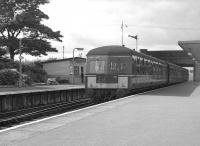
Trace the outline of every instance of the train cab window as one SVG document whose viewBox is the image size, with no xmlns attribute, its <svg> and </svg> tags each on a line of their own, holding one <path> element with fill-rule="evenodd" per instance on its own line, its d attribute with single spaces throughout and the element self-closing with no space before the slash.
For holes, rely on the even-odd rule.
<svg viewBox="0 0 200 146">
<path fill-rule="evenodd" d="M 114 73 L 126 73 L 127 71 L 127 64 L 123 62 L 117 62 L 111 61 L 109 67 L 110 65 L 110 71 Z"/>
<path fill-rule="evenodd" d="M 105 61 L 101 61 L 97 60 L 95 61 L 91 61 L 90 64 L 90 73 L 105 73 Z"/>
<path fill-rule="evenodd" d="M 113 70 L 117 70 L 117 63 L 113 62 L 111 62 L 110 65 L 110 69 Z"/>
</svg>

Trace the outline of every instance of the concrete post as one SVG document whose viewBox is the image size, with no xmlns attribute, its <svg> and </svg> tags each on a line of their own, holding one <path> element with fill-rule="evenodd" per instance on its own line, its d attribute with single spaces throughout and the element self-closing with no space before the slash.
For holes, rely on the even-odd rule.
<svg viewBox="0 0 200 146">
<path fill-rule="evenodd" d="M 195 60 L 194 71 L 194 80 L 195 82 L 199 82 L 200 80 L 200 63 L 196 61 Z"/>
</svg>

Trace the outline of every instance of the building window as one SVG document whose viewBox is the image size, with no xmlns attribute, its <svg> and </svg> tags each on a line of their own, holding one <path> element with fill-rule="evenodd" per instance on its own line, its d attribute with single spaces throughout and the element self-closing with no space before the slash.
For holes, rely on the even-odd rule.
<svg viewBox="0 0 200 146">
<path fill-rule="evenodd" d="M 74 75 L 79 75 L 79 66 L 74 66 Z"/>
</svg>

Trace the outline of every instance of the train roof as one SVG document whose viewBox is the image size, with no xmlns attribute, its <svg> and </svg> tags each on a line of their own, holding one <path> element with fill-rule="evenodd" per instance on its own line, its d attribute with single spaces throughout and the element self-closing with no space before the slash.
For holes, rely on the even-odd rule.
<svg viewBox="0 0 200 146">
<path fill-rule="evenodd" d="M 100 47 L 90 50 L 87 54 L 87 56 L 96 55 L 102 55 L 117 56 L 123 56 L 123 55 L 127 56 L 131 56 L 132 54 L 132 50 L 126 47 L 117 45 L 113 45 L 111 46 L 106 46 Z"/>
<path fill-rule="evenodd" d="M 181 69 L 181 67 L 172 63 L 164 61 L 165 60 L 161 60 L 157 58 L 144 54 L 140 52 L 137 52 L 129 48 L 122 46 L 116 45 L 112 45 L 110 46 L 106 46 L 95 48 L 91 50 L 87 53 L 87 56 L 97 55 L 101 55 L 118 56 L 130 56 L 134 55 L 147 58 L 152 60 L 157 61 L 164 64 L 168 64 L 175 67 L 180 67 Z"/>
</svg>

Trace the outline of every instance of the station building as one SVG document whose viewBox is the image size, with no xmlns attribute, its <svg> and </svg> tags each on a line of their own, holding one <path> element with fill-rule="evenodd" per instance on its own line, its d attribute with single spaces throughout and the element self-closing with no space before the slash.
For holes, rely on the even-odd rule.
<svg viewBox="0 0 200 146">
<path fill-rule="evenodd" d="M 48 78 L 59 78 L 59 80 L 64 80 L 69 82 L 67 83 L 76 84 L 83 84 L 84 82 L 84 76 L 85 72 L 86 60 L 85 58 L 78 57 L 74 57 L 74 60 L 73 58 L 69 58 L 56 60 L 50 60 L 43 62 L 43 69 L 47 72 L 48 76 Z"/>
</svg>

